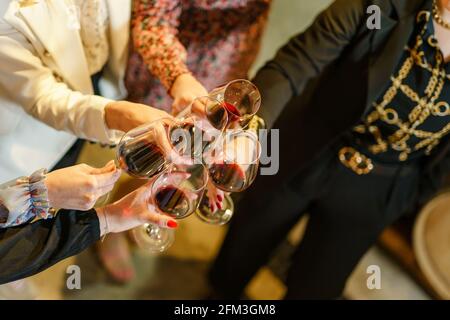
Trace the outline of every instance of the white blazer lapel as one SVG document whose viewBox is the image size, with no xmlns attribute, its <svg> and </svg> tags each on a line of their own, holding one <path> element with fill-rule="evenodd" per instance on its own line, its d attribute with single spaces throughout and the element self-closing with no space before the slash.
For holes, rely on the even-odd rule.
<svg viewBox="0 0 450 320">
<path fill-rule="evenodd" d="M 36 0 L 31 5 L 28 0 L 23 1 L 19 1 L 19 12 L 29 27 L 36 37 L 44 46 L 55 62 L 65 82 L 70 84 L 74 89 L 86 94 L 92 94 L 92 86 L 85 56 L 80 36 L 79 31 L 74 24 L 73 8 L 73 4 L 71 0 Z M 20 6 L 23 2 L 27 3 L 27 5 Z"/>
</svg>

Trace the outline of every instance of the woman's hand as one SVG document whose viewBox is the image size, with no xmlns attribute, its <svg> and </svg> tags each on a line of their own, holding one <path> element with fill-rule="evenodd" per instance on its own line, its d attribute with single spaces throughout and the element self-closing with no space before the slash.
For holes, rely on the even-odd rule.
<svg viewBox="0 0 450 320">
<path fill-rule="evenodd" d="M 108 104 L 105 108 L 105 120 L 109 129 L 120 130 L 120 131 L 127 132 L 141 125 L 145 124 L 164 118 L 171 118 L 171 116 L 166 112 L 146 105 L 134 103 L 126 101 L 116 101 Z"/>
<path fill-rule="evenodd" d="M 81 164 L 74 166 L 54 171 L 47 174 L 45 182 L 48 192 L 49 204 L 55 208 L 79 210 L 87 210 L 91 209 L 99 198 L 112 190 L 121 173 L 115 166 L 113 160 L 104 167 L 99 169 L 91 167 L 85 164 Z"/>
<path fill-rule="evenodd" d="M 171 88 L 170 93 L 174 100 L 172 107 L 172 114 L 176 115 L 192 103 L 193 100 L 198 97 L 207 96 L 208 92 L 200 82 L 194 77 L 188 73 L 187 74 L 183 74 L 177 77 Z"/>
<path fill-rule="evenodd" d="M 146 223 L 152 223 L 165 228 L 170 228 L 174 229 L 178 226 L 177 222 L 172 218 L 166 215 L 157 214 L 155 209 L 149 202 L 151 190 L 151 186 L 155 178 L 153 178 L 150 182 L 131 193 L 120 200 L 103 208 L 96 209 L 99 216 L 101 235 L 108 233 L 117 233 L 132 229 Z"/>
</svg>

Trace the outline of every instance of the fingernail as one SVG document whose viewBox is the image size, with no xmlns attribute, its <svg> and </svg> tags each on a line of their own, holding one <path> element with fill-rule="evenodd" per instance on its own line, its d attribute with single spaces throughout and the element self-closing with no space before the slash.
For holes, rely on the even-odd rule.
<svg viewBox="0 0 450 320">
<path fill-rule="evenodd" d="M 219 210 L 223 209 L 222 208 L 222 207 L 221 203 L 217 202 L 216 204 Z"/>
<path fill-rule="evenodd" d="M 178 227 L 178 223 L 177 222 L 173 220 L 169 220 L 167 223 L 167 226 L 170 228 L 174 229 Z"/>
<path fill-rule="evenodd" d="M 223 201 L 223 199 L 221 195 L 217 195 L 217 199 L 221 202 Z"/>
</svg>

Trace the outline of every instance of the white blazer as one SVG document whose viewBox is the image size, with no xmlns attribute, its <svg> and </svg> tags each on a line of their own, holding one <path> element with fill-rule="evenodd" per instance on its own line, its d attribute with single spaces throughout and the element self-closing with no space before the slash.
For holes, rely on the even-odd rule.
<svg viewBox="0 0 450 320">
<path fill-rule="evenodd" d="M 110 56 L 100 86 L 103 94 L 110 99 L 93 95 L 93 89 L 78 28 L 74 27 L 73 19 L 77 19 L 72 0 L 0 0 L 0 182 L 27 175 L 40 168 L 51 168 L 66 152 L 78 137 L 106 143 L 116 142 L 122 133 L 107 128 L 104 119 L 104 106 L 113 99 L 121 99 L 127 96 L 123 82 L 128 52 L 131 0 L 106 0 L 109 13 L 109 34 Z"/>
</svg>

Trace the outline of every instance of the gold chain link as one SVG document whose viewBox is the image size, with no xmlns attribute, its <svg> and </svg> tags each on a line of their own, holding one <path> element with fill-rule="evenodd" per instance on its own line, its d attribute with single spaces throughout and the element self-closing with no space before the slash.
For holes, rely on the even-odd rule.
<svg viewBox="0 0 450 320">
<path fill-rule="evenodd" d="M 368 115 L 365 120 L 364 125 L 360 125 L 354 128 L 354 132 L 363 133 L 370 132 L 373 136 L 375 140 L 375 144 L 369 146 L 369 150 L 373 153 L 376 154 L 388 151 L 388 147 L 400 152 L 398 160 L 403 161 L 407 160 L 411 152 L 426 148 L 425 153 L 429 154 L 434 147 L 439 144 L 440 139 L 445 135 L 450 132 L 450 123 L 438 132 L 430 132 L 416 129 L 422 124 L 432 115 L 441 117 L 450 115 L 450 107 L 448 103 L 443 101 L 437 101 L 442 93 L 446 80 L 450 79 L 450 75 L 446 74 L 445 70 L 443 67 L 444 61 L 435 37 L 431 36 L 428 39 L 428 43 L 432 46 L 437 49 L 436 58 L 436 66 L 432 66 L 427 60 L 424 51 L 420 50 L 423 43 L 422 37 L 428 28 L 426 23 L 419 36 L 417 36 L 414 48 L 405 48 L 411 54 L 404 62 L 399 71 L 397 77 L 391 77 L 392 86 L 385 93 L 380 103 L 374 103 L 375 110 Z M 404 83 L 413 68 L 414 64 L 430 72 L 431 76 L 425 90 L 425 96 L 422 97 L 408 85 Z M 412 101 L 417 104 L 411 111 L 406 121 L 401 120 L 396 110 L 389 106 L 400 91 Z M 397 131 L 384 140 L 378 128 L 372 124 L 379 120 L 398 127 Z M 423 139 L 411 149 L 406 142 L 413 136 Z M 425 17 L 429 21 L 430 17 L 430 13 L 420 12 L 418 18 Z"/>
</svg>

